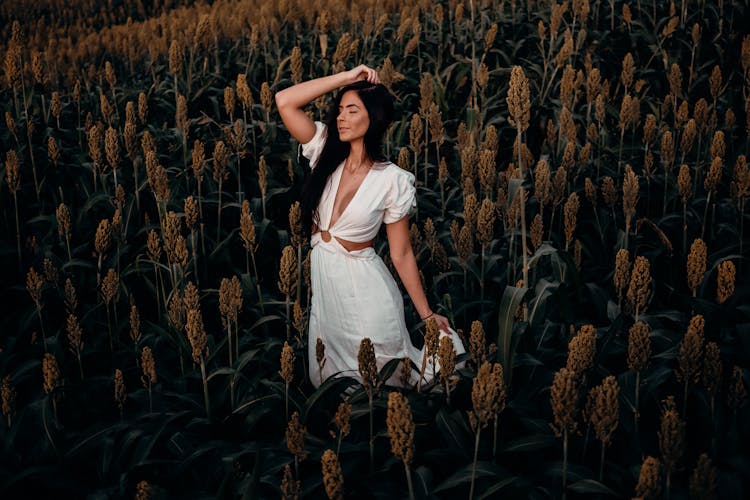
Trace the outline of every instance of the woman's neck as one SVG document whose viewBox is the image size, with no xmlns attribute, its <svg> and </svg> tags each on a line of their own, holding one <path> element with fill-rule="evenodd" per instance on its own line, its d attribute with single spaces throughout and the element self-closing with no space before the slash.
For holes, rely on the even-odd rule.
<svg viewBox="0 0 750 500">
<path fill-rule="evenodd" d="M 369 161 L 364 147 L 364 142 L 362 139 L 358 139 L 350 142 L 349 161 L 350 165 L 361 165 Z"/>
</svg>

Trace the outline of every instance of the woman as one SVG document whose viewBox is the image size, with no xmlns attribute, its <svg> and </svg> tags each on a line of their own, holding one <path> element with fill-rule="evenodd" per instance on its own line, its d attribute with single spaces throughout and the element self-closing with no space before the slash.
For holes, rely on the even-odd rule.
<svg viewBox="0 0 750 500">
<path fill-rule="evenodd" d="M 451 334 L 457 353 L 465 352 L 460 340 L 450 327 L 447 318 L 432 311 L 422 288 L 413 251 L 410 244 L 408 214 L 416 205 L 415 175 L 386 160 L 381 151 L 382 139 L 393 118 L 393 103 L 390 94 L 380 82 L 376 71 L 362 64 L 354 69 L 300 83 L 276 93 L 275 99 L 281 118 L 292 136 L 301 144 L 303 155 L 309 159 L 312 170 L 303 187 L 301 204 L 304 230 L 310 235 L 312 299 L 308 340 L 309 374 L 314 387 L 333 374 L 359 378 L 357 357 L 361 340 L 367 336 L 373 343 L 379 371 L 389 360 L 409 358 L 421 369 L 424 353 L 411 343 L 404 317 L 403 298 L 393 277 L 373 247 L 373 239 L 378 233 L 381 223 L 385 223 L 392 261 L 422 320 L 435 318 L 441 330 L 441 335 Z M 318 97 L 343 86 L 330 110 L 327 123 L 311 120 L 301 108 Z M 325 361 L 321 371 L 315 356 L 318 337 L 325 345 Z M 400 386 L 400 375 L 397 369 L 387 383 Z M 429 364 L 425 374 L 426 383 L 433 378 L 433 367 Z M 420 376 L 412 371 L 412 386 Z"/>
</svg>

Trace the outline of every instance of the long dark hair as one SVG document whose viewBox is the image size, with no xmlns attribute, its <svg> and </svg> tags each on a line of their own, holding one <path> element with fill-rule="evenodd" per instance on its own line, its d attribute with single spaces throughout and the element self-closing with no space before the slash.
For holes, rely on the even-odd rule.
<svg viewBox="0 0 750 500">
<path fill-rule="evenodd" d="M 311 234 L 313 219 L 328 179 L 338 166 L 350 154 L 350 143 L 341 141 L 337 125 L 338 110 L 341 99 L 345 92 L 355 90 L 368 112 L 370 123 L 363 139 L 366 156 L 373 161 L 387 161 L 382 151 L 382 144 L 384 135 L 393 120 L 394 108 L 392 97 L 383 84 L 372 84 L 364 79 L 341 88 L 327 112 L 326 118 L 327 138 L 316 167 L 305 179 L 301 195 L 301 205 L 303 232 L 309 238 Z"/>
</svg>

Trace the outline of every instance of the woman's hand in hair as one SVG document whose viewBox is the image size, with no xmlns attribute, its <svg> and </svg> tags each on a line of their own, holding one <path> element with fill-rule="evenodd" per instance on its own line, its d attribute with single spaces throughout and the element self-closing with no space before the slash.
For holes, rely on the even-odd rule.
<svg viewBox="0 0 750 500">
<path fill-rule="evenodd" d="M 346 72 L 349 81 L 348 84 L 354 83 L 361 80 L 366 80 L 371 83 L 375 84 L 379 84 L 381 83 L 380 79 L 376 70 L 369 67 L 363 64 L 356 67 Z"/>
</svg>

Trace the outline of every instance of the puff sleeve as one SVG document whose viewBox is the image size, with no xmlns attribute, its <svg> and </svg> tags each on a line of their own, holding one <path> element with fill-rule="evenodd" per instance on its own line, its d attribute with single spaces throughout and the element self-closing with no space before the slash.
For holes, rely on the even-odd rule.
<svg viewBox="0 0 750 500">
<path fill-rule="evenodd" d="M 417 206 L 416 199 L 415 177 L 414 174 L 397 166 L 395 174 L 393 177 L 391 188 L 386 198 L 386 204 L 384 212 L 383 222 L 387 224 L 395 222 L 401 219 L 406 215 L 410 214 Z"/>
<path fill-rule="evenodd" d="M 323 123 L 319 121 L 315 121 L 316 131 L 314 136 L 308 143 L 300 144 L 302 155 L 309 159 L 310 167 L 312 170 L 316 166 L 321 154 L 327 138 L 327 126 Z"/>
</svg>

